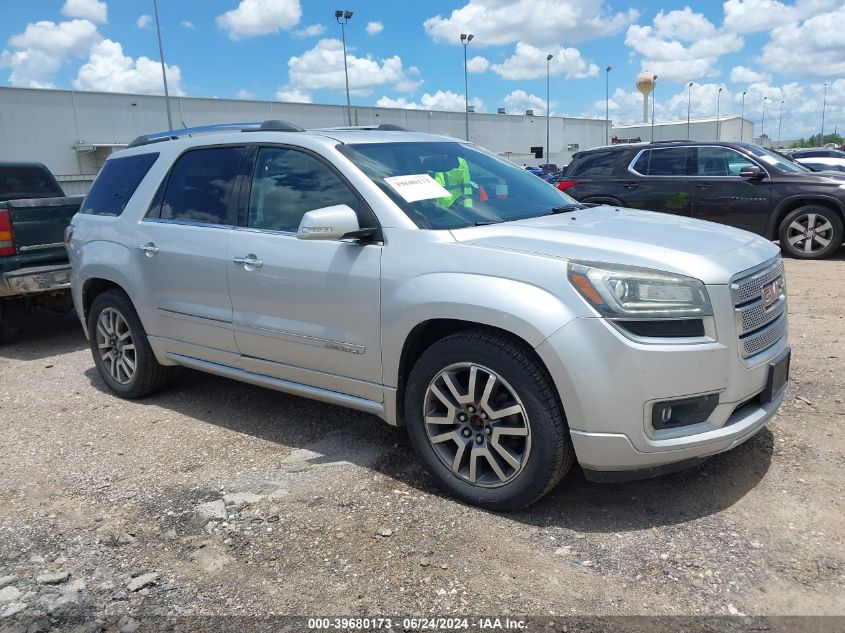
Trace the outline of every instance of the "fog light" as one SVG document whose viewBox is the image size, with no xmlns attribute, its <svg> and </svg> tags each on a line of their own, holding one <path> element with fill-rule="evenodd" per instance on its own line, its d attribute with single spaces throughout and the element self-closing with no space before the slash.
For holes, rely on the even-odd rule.
<svg viewBox="0 0 845 633">
<path fill-rule="evenodd" d="M 695 424 L 706 421 L 714 411 L 719 402 L 719 394 L 711 394 L 703 396 L 654 403 L 652 410 L 652 425 L 654 429 L 675 428 Z"/>
</svg>

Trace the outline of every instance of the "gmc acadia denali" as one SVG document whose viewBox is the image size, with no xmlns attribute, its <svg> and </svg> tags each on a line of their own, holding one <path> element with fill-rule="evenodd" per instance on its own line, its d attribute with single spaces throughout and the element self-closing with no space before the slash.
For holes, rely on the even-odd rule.
<svg viewBox="0 0 845 633">
<path fill-rule="evenodd" d="M 278 121 L 181 130 L 142 137 L 108 159 L 68 232 L 73 298 L 103 382 L 118 396 L 137 399 L 162 387 L 172 365 L 179 365 L 372 413 L 395 425 L 405 425 L 420 461 L 442 486 L 461 499 L 492 509 L 509 510 L 530 505 L 557 484 L 577 460 L 590 480 L 613 481 L 653 475 L 690 465 L 745 442 L 765 425 L 782 402 L 789 364 L 784 271 L 777 247 L 762 237 L 713 223 L 612 206 L 585 207 L 525 170 L 466 142 L 389 127 L 306 130 Z"/>
</svg>

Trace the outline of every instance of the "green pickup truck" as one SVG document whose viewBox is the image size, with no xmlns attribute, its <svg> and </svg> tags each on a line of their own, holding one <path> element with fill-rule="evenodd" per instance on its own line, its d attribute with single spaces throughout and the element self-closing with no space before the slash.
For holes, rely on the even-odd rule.
<svg viewBox="0 0 845 633">
<path fill-rule="evenodd" d="M 64 232 L 74 214 L 79 210 L 83 196 L 66 197 L 55 178 L 44 165 L 37 163 L 0 163 L 0 345 L 3 340 L 3 313 L 13 301 L 27 308 L 36 305 L 55 311 L 67 311 L 73 308 L 69 288 L 70 268 L 64 244 Z"/>
</svg>

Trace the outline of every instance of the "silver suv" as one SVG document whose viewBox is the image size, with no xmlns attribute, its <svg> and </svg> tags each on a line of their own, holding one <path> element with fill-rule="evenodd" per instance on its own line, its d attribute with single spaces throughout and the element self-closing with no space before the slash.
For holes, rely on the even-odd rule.
<svg viewBox="0 0 845 633">
<path fill-rule="evenodd" d="M 390 424 L 406 426 L 418 458 L 442 487 L 468 502 L 501 511 L 528 506 L 554 487 L 577 460 L 590 480 L 609 481 L 649 476 L 687 466 L 742 443 L 765 426 L 782 401 L 789 361 L 784 273 L 777 246 L 753 234 L 711 223 L 610 206 L 585 207 L 530 173 L 470 143 L 391 127 L 303 130 L 276 120 L 261 124 L 211 127 L 142 137 L 108 159 L 68 234 L 74 300 L 102 380 L 118 396 L 137 399 L 160 388 L 174 364 L 376 414 Z"/>
</svg>

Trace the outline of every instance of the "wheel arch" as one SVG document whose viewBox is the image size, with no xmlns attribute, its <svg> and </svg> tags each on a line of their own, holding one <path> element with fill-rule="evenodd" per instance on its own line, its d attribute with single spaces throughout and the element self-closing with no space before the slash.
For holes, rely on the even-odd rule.
<svg viewBox="0 0 845 633">
<path fill-rule="evenodd" d="M 813 204 L 825 207 L 837 213 L 845 225 L 845 208 L 842 202 L 836 198 L 831 196 L 817 195 L 797 195 L 785 198 L 777 205 L 771 217 L 766 233 L 766 238 L 774 241 L 778 239 L 781 224 L 784 218 L 791 212 L 800 207 Z"/>
<path fill-rule="evenodd" d="M 404 406 L 405 390 L 410 373 L 416 362 L 427 349 L 437 342 L 451 335 L 464 331 L 483 331 L 509 339 L 522 348 L 525 354 L 534 359 L 549 376 L 550 384 L 554 385 L 548 366 L 527 340 L 508 330 L 489 324 L 450 318 L 432 318 L 417 324 L 408 334 L 404 341 L 398 363 L 398 373 L 396 378 L 395 423 L 400 426 L 404 425 Z M 563 407 L 559 394 L 555 394 L 562 411 Z"/>
</svg>

